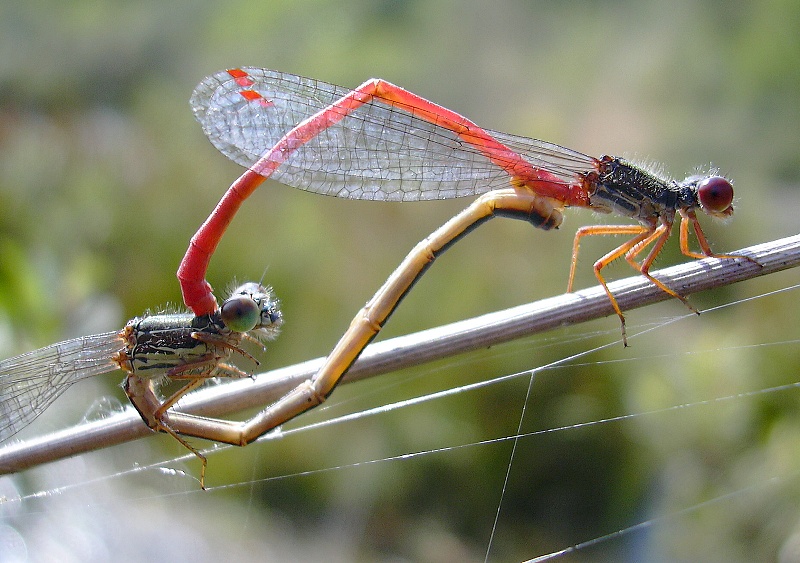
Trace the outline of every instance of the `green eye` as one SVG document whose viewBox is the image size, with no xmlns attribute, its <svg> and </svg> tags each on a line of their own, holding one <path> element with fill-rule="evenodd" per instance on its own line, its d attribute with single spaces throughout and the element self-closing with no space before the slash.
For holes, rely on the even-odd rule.
<svg viewBox="0 0 800 563">
<path fill-rule="evenodd" d="M 252 330 L 258 323 L 260 319 L 260 310 L 258 305 L 251 297 L 244 295 L 237 295 L 226 300 L 221 306 L 220 313 L 223 323 L 230 329 L 236 332 L 246 332 Z"/>
</svg>

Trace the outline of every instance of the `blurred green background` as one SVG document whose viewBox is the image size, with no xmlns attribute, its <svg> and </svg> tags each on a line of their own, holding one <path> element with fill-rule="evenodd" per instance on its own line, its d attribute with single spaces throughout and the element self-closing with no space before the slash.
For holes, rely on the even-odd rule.
<svg viewBox="0 0 800 563">
<path fill-rule="evenodd" d="M 800 2 L 527 2 L 363 1 L 93 2 L 2 2 L 0 18 L 0 358 L 74 336 L 119 328 L 129 318 L 181 298 L 174 273 L 191 235 L 241 170 L 214 150 L 193 118 L 187 100 L 201 77 L 230 66 L 264 66 L 353 87 L 372 76 L 385 78 L 493 129 L 542 138 L 597 156 L 608 153 L 659 161 L 677 178 L 712 163 L 736 181 L 737 215 L 725 225 L 701 219 L 715 249 L 725 251 L 797 233 L 800 204 Z M 522 431 L 529 432 L 664 408 L 660 413 L 522 439 L 510 472 L 488 560 L 515 561 L 567 547 L 661 515 L 693 509 L 640 531 L 569 554 L 566 560 L 790 560 L 800 532 L 800 425 L 797 390 L 719 399 L 798 381 L 798 301 L 791 292 L 687 319 L 585 359 L 585 364 L 537 374 Z M 60 494 L 0 507 L 0 537 L 18 540 L 6 554 L 27 553 L 31 560 L 179 560 L 480 561 L 486 553 L 511 451 L 510 441 L 355 467 L 348 464 L 515 434 L 529 379 L 522 376 L 488 389 L 210 457 L 207 484 L 228 487 L 200 494 L 194 481 L 151 471 L 134 477 L 115 473 L 184 453 L 169 437 L 155 437 L 0 480 L 0 496 L 72 485 Z M 283 301 L 286 328 L 262 360 L 270 368 L 325 355 L 357 311 L 416 242 L 468 204 L 464 201 L 395 204 L 337 201 L 267 182 L 239 213 L 211 263 L 209 279 L 220 291 L 232 280 L 266 279 Z M 565 289 L 572 235 L 579 225 L 609 220 L 573 210 L 558 233 L 543 233 L 515 221 L 494 221 L 469 236 L 442 257 L 408 297 L 381 337 L 398 335 L 560 293 Z M 616 319 L 605 320 L 339 389 L 325 408 L 291 423 L 291 427 L 433 391 L 522 371 L 619 338 Z M 125 402 L 116 375 L 77 385 L 24 435 L 35 435 L 79 421 L 97 396 Z M 792 271 L 691 298 L 704 309 L 797 283 Z M 687 311 L 676 301 L 630 313 L 630 333 Z M 577 286 L 592 285 L 591 263 L 612 241 L 586 242 Z M 681 260 L 674 241 L 658 265 Z M 615 278 L 629 275 L 625 265 L 611 269 Z M 682 409 L 669 407 L 708 400 L 708 404 Z M 194 476 L 196 462 L 178 465 Z M 747 490 L 706 506 L 702 502 Z"/>
</svg>

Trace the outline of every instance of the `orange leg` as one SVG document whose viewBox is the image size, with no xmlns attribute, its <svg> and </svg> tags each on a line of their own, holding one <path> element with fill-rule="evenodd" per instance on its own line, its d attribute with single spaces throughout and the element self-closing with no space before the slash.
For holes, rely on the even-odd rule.
<svg viewBox="0 0 800 563">
<path fill-rule="evenodd" d="M 672 225 L 671 221 L 665 221 L 657 226 L 634 225 L 592 226 L 584 227 L 578 230 L 575 237 L 567 292 L 572 291 L 580 243 L 580 239 L 586 236 L 609 235 L 635 235 L 634 237 L 611 251 L 596 261 L 594 265 L 595 275 L 608 296 L 614 310 L 621 320 L 623 344 L 627 346 L 625 319 L 617 301 L 609 289 L 601 271 L 613 261 L 623 256 L 630 265 L 660 289 L 669 295 L 680 300 L 693 312 L 698 312 L 686 299 L 649 274 L 649 269 L 669 238 Z M 688 226 L 684 227 L 686 223 L 682 221 L 682 250 L 689 248 L 686 243 Z M 699 240 L 701 247 L 711 253 L 707 243 L 700 230 Z M 636 257 L 653 245 L 645 259 L 640 263 L 636 262 Z M 701 258 L 706 256 L 684 252 L 688 256 Z M 694 222 L 696 230 L 700 229 L 695 217 Z"/>
<path fill-rule="evenodd" d="M 613 308 L 621 322 L 623 344 L 627 347 L 627 340 L 625 324 L 625 319 L 616 299 L 608 288 L 607 284 L 601 273 L 602 269 L 618 258 L 636 249 L 637 245 L 645 243 L 655 231 L 651 228 L 641 225 L 623 225 L 617 226 L 611 225 L 581 227 L 576 233 L 573 245 L 573 252 L 567 291 L 571 293 L 577 263 L 580 241 L 585 236 L 632 234 L 636 236 L 605 255 L 596 261 L 594 265 L 595 275 L 609 298 Z"/>
<path fill-rule="evenodd" d="M 724 259 L 742 259 L 761 266 L 759 262 L 748 256 L 741 255 L 721 254 L 713 253 L 699 223 L 694 211 L 680 210 L 681 217 L 680 232 L 680 248 L 682 253 L 689 257 L 700 259 L 708 257 L 712 257 Z M 689 223 L 692 227 L 695 235 L 703 254 L 692 251 L 689 247 Z"/>
<path fill-rule="evenodd" d="M 707 257 L 715 256 L 711 250 L 706 238 L 697 219 L 696 214 L 692 211 L 685 211 L 681 210 L 680 239 L 680 248 L 682 253 L 687 256 L 699 259 Z M 692 225 L 698 243 L 703 253 L 702 254 L 692 251 L 689 247 L 689 234 L 688 232 L 689 224 Z"/>
<path fill-rule="evenodd" d="M 660 281 L 649 274 L 649 270 L 653 262 L 663 248 L 670 235 L 672 223 L 662 223 L 649 237 L 630 250 L 624 257 L 632 267 L 646 277 L 655 285 L 669 295 L 682 301 L 692 312 L 699 313 L 686 299 Z M 654 242 L 653 247 L 645 259 L 640 264 L 635 261 L 635 257 L 643 251 L 648 246 Z"/>
</svg>

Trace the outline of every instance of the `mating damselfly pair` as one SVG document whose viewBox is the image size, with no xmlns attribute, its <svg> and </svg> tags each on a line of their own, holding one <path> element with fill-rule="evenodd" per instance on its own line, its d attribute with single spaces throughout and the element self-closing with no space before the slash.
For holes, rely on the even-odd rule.
<svg viewBox="0 0 800 563">
<path fill-rule="evenodd" d="M 197 317 L 181 317 L 181 335 L 148 353 L 139 369 L 153 370 L 140 375 L 123 333 L 110 333 L 55 345 L 32 353 L 40 366 L 55 365 L 65 353 L 78 362 L 84 353 L 99 356 L 86 364 L 85 376 L 120 367 L 126 371 L 126 393 L 150 427 L 170 433 L 195 452 L 180 436 L 193 436 L 242 445 L 325 400 L 410 289 L 438 255 L 473 228 L 494 215 L 521 219 L 547 231 L 559 227 L 565 207 L 582 207 L 632 218 L 638 224 L 582 227 L 575 235 L 568 290 L 572 289 L 580 240 L 585 236 L 619 234 L 633 236 L 595 262 L 594 271 L 622 325 L 622 339 L 626 342 L 624 315 L 600 271 L 621 256 L 660 289 L 688 304 L 684 298 L 648 272 L 668 239 L 676 217 L 680 217 L 680 249 L 688 257 L 752 258 L 713 254 L 696 217 L 697 209 L 717 218 L 733 214 L 733 189 L 727 180 L 714 174 L 674 181 L 613 156 L 596 158 L 547 142 L 485 130 L 460 115 L 384 81 L 372 80 L 353 90 L 289 74 L 254 68 L 224 70 L 203 80 L 192 97 L 192 107 L 210 140 L 227 156 L 247 168 L 192 239 L 178 272 L 185 303 Z M 242 202 L 267 178 L 316 193 L 354 199 L 410 201 L 479 196 L 470 206 L 420 242 L 355 318 L 318 373 L 247 422 L 212 421 L 169 410 L 178 397 L 214 375 L 241 377 L 244 373 L 224 362 L 232 355 L 248 356 L 240 346 L 242 340 L 273 336 L 281 318 L 270 292 L 261 287 L 243 292 L 261 313 L 253 326 L 225 320 L 225 310 L 234 295 L 219 308 L 205 277 L 211 256 Z M 158 397 L 153 381 L 161 377 L 188 381 L 181 391 L 165 400 Z M 24 392 L 9 399 L 9 412 L 25 409 L 31 398 Z M 152 354 L 162 354 L 160 368 L 145 367 Z M 11 359 L 0 364 L 0 378 L 12 371 Z M 690 250 L 689 237 L 694 232 L 701 251 Z M 52 399 L 44 397 L 36 407 L 40 412 Z M 70 377 L 62 368 L 55 368 L 54 377 Z M 14 428 L 29 420 L 19 415 Z M 15 371 L 24 355 L 13 359 Z"/>
</svg>

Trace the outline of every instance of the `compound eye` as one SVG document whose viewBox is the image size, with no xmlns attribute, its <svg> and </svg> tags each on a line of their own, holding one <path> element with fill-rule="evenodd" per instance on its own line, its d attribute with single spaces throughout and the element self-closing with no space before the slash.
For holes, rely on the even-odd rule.
<svg viewBox="0 0 800 563">
<path fill-rule="evenodd" d="M 244 295 L 236 295 L 226 300 L 221 306 L 220 313 L 222 320 L 227 327 L 233 331 L 242 333 L 250 331 L 256 326 L 260 319 L 260 310 L 258 305 L 251 297 Z"/>
<path fill-rule="evenodd" d="M 701 206 L 706 210 L 713 213 L 723 213 L 730 208 L 733 200 L 733 189 L 731 183 L 724 178 L 717 176 L 712 176 L 701 181 L 697 187 L 698 198 Z"/>
</svg>

